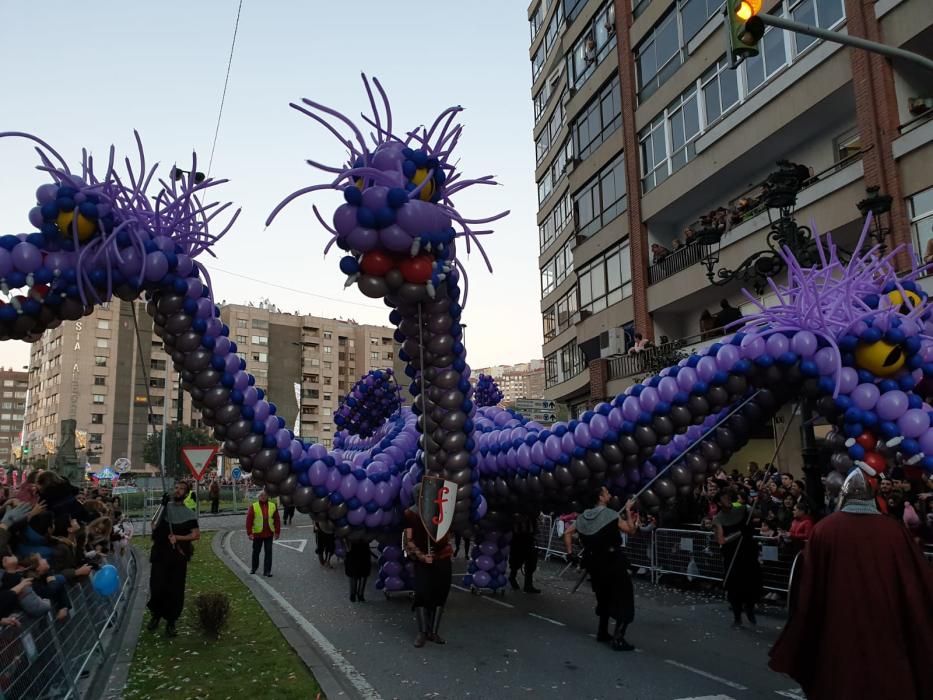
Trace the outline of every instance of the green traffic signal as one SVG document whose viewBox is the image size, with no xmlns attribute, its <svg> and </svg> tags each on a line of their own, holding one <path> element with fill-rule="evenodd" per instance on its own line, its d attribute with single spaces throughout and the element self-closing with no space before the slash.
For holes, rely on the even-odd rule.
<svg viewBox="0 0 933 700">
<path fill-rule="evenodd" d="M 726 7 L 726 29 L 729 41 L 729 67 L 735 69 L 745 58 L 757 56 L 759 52 L 757 46 L 765 31 L 765 25 L 758 16 L 761 6 L 761 0 L 727 0 Z"/>
</svg>

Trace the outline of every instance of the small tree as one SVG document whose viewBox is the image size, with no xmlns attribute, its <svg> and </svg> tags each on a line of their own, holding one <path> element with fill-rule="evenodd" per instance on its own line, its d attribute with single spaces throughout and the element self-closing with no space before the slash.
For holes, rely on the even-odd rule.
<svg viewBox="0 0 933 700">
<path fill-rule="evenodd" d="M 667 344 L 653 348 L 640 353 L 640 359 L 642 359 L 642 366 L 638 376 L 634 383 L 639 383 L 658 374 L 664 369 L 675 365 L 682 360 L 688 357 L 687 353 L 682 350 L 677 343 L 667 343 Z"/>
<path fill-rule="evenodd" d="M 167 475 L 172 478 L 182 478 L 188 475 L 187 469 L 181 455 L 181 449 L 186 446 L 214 446 L 217 442 L 209 430 L 183 425 L 168 425 L 166 436 L 165 466 Z M 143 458 L 147 463 L 159 465 L 161 461 L 162 441 L 162 434 L 160 430 L 148 436 L 143 453 Z"/>
</svg>

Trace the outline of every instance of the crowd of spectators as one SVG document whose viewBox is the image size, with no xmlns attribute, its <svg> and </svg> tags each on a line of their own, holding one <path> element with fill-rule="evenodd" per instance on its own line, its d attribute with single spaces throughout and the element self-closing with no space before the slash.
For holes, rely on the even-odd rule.
<svg viewBox="0 0 933 700">
<path fill-rule="evenodd" d="M 51 613 L 61 624 L 68 619 L 71 606 L 68 588 L 85 580 L 113 554 L 122 555 L 128 539 L 119 499 L 107 496 L 97 488 L 81 490 L 54 472 L 39 470 L 29 473 L 16 489 L 4 487 L 0 493 L 0 563 L 0 626 L 18 628 L 30 619 Z"/>
<path fill-rule="evenodd" d="M 761 468 L 751 461 L 745 476 L 734 470 L 730 473 L 721 470 L 703 485 L 695 487 L 692 497 L 681 499 L 676 516 L 681 522 L 699 523 L 708 529 L 719 510 L 718 495 L 725 489 L 735 489 L 738 503 L 749 506 L 753 523 L 760 536 L 772 539 L 777 543 L 799 549 L 808 538 L 817 518 L 835 510 L 838 488 L 824 477 L 824 497 L 817 503 L 807 492 L 805 482 L 768 464 Z M 911 532 L 920 545 L 933 547 L 933 480 L 919 474 L 908 476 L 903 468 L 898 466 L 883 474 L 878 483 L 877 505 L 881 512 L 902 522 Z"/>
</svg>

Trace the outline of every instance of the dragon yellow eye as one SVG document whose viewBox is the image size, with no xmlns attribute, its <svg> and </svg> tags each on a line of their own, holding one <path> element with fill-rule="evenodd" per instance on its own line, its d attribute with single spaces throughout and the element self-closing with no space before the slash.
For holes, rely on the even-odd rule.
<svg viewBox="0 0 933 700">
<path fill-rule="evenodd" d="M 855 350 L 856 363 L 860 368 L 868 371 L 877 376 L 884 377 L 892 376 L 904 367 L 905 361 L 903 347 L 880 340 L 872 343 L 860 343 Z"/>
<path fill-rule="evenodd" d="M 921 297 L 916 293 L 910 290 L 904 290 L 903 294 L 900 290 L 895 290 L 888 293 L 887 295 L 892 307 L 899 308 L 900 313 L 905 314 L 909 313 L 912 309 L 916 309 L 921 305 L 922 301 Z"/>
</svg>

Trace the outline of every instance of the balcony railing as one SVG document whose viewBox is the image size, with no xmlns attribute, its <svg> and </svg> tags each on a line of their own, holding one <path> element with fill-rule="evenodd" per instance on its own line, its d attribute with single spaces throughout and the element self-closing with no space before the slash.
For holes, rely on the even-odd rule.
<svg viewBox="0 0 933 700">
<path fill-rule="evenodd" d="M 669 253 L 661 260 L 649 267 L 649 284 L 655 284 L 698 263 L 710 253 L 710 246 L 695 243 L 691 243 Z"/>
<path fill-rule="evenodd" d="M 677 339 L 661 345 L 648 347 L 639 352 L 611 358 L 608 363 L 608 380 L 628 379 L 657 373 L 666 367 L 674 365 L 681 359 L 695 352 L 700 348 L 710 344 L 723 335 L 722 329 L 714 329 L 708 332 Z"/>
</svg>

